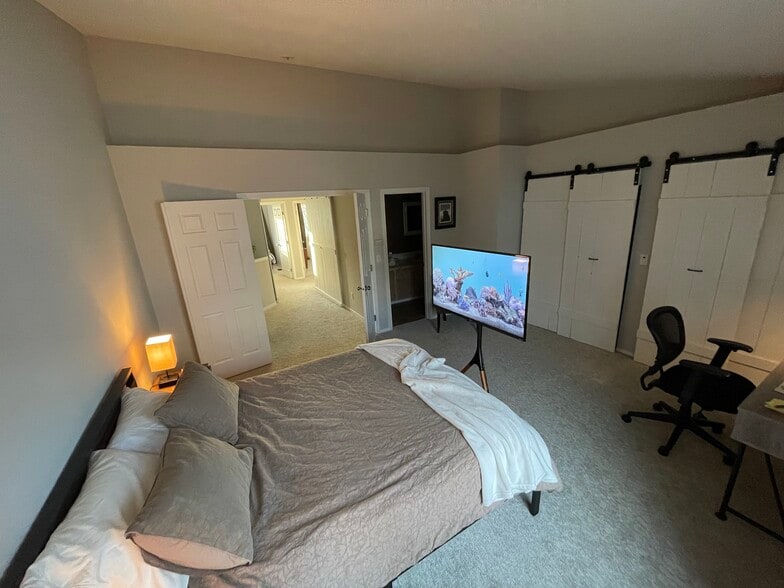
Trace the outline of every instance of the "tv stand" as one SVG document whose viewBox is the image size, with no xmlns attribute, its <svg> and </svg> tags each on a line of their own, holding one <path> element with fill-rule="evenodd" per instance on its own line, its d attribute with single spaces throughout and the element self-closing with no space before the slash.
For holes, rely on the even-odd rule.
<svg viewBox="0 0 784 588">
<path fill-rule="evenodd" d="M 461 371 L 461 373 L 466 373 L 471 367 L 475 365 L 479 368 L 481 384 L 483 388 L 486 392 L 489 392 L 489 387 L 483 359 L 482 348 L 482 340 L 483 324 L 473 321 L 469 321 L 474 324 L 477 336 L 476 349 L 474 355 L 468 363 Z"/>
</svg>

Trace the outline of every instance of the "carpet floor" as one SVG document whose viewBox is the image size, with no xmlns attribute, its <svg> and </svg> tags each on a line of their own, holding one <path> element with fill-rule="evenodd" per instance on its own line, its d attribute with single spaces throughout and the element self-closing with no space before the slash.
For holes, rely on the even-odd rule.
<svg viewBox="0 0 784 588">
<path fill-rule="evenodd" d="M 233 381 L 270 372 L 349 350 L 366 341 L 364 321 L 356 314 L 332 302 L 315 289 L 313 275 L 299 281 L 276 275 L 274 279 L 278 300 L 278 304 L 265 311 L 266 319 L 272 351 L 272 364 L 235 376 Z"/>
<path fill-rule="evenodd" d="M 675 401 L 662 394 L 641 391 L 638 379 L 645 367 L 620 354 L 610 353 L 531 327 L 525 343 L 492 331 L 485 332 L 484 351 L 491 392 L 535 426 L 545 439 L 560 470 L 565 487 L 562 493 L 543 495 L 540 515 L 531 518 L 521 498 L 508 501 L 398 577 L 395 587 L 500 586 L 784 586 L 784 545 L 733 517 L 723 523 L 714 516 L 731 469 L 723 464 L 719 452 L 686 431 L 668 458 L 659 456 L 656 450 L 670 434 L 668 425 L 647 421 L 622 422 L 618 415 L 628 410 L 648 410 L 655 400 Z M 474 334 L 470 324 L 456 318 L 442 325 L 441 334 L 426 320 L 401 325 L 388 335 L 411 340 L 460 369 L 474 352 Z M 733 498 L 733 506 L 775 528 L 778 520 L 761 453 L 749 450 Z M 775 463 L 780 480 L 783 474 L 780 461 Z M 729 427 L 722 440 L 729 443 Z M 732 422 L 712 413 L 711 418 Z M 479 380 L 475 367 L 470 375 Z"/>
</svg>

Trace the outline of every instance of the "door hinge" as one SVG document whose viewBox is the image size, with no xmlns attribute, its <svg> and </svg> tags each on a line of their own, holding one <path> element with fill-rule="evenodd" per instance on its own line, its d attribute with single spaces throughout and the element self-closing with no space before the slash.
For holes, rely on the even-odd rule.
<svg viewBox="0 0 784 588">
<path fill-rule="evenodd" d="M 374 321 L 378 320 L 377 319 L 377 317 L 374 313 L 373 318 Z"/>
<path fill-rule="evenodd" d="M 370 264 L 370 270 L 372 273 L 373 269 L 373 265 L 371 264 Z"/>
</svg>

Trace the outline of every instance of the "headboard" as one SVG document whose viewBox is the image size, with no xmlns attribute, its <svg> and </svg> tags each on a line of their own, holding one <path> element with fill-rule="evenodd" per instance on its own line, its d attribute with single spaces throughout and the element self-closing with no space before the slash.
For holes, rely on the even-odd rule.
<svg viewBox="0 0 784 588">
<path fill-rule="evenodd" d="M 90 457 L 93 451 L 105 448 L 115 428 L 120 410 L 122 393 L 125 386 L 135 387 L 135 380 L 130 368 L 123 368 L 117 374 L 97 407 L 45 502 L 0 580 L 0 588 L 17 587 L 21 582 L 27 569 L 41 552 L 45 546 L 50 536 L 66 515 L 79 494 L 87 473 Z"/>
</svg>

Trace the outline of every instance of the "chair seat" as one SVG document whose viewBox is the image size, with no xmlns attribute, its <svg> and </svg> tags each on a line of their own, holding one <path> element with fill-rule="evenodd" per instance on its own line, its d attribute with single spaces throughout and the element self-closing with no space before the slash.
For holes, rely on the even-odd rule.
<svg viewBox="0 0 784 588">
<path fill-rule="evenodd" d="M 732 372 L 729 378 L 718 378 L 705 375 L 694 398 L 694 402 L 705 410 L 715 410 L 733 414 L 737 413 L 737 406 L 754 390 L 755 385 L 746 378 Z M 660 379 L 654 382 L 654 386 L 673 396 L 679 397 L 691 373 L 689 369 L 680 365 L 676 365 L 664 371 Z"/>
</svg>

